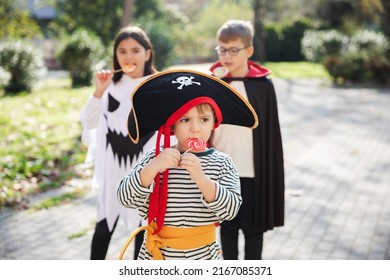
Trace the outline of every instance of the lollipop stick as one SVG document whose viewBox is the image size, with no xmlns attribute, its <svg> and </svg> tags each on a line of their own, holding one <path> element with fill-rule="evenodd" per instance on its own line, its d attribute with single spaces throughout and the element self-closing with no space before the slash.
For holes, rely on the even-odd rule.
<svg viewBox="0 0 390 280">
<path fill-rule="evenodd" d="M 191 150 L 191 148 L 190 148 L 186 150 L 181 156 L 182 156 Z"/>
</svg>

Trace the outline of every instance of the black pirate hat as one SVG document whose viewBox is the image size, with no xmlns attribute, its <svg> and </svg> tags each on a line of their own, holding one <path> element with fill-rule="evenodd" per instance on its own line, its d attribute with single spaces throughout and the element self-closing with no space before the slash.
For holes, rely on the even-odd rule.
<svg viewBox="0 0 390 280">
<path fill-rule="evenodd" d="M 132 95 L 133 107 L 128 118 L 128 129 L 130 138 L 134 143 L 138 143 L 139 139 L 151 132 L 170 127 L 183 115 L 190 109 L 195 106 L 202 103 L 209 103 L 213 108 L 217 116 L 215 128 L 222 123 L 243 126 L 250 128 L 255 128 L 258 124 L 258 118 L 252 106 L 234 89 L 226 83 L 217 78 L 207 74 L 191 70 L 177 69 L 179 70 L 169 70 L 160 72 L 150 77 L 141 83 L 134 91 Z"/>
<path fill-rule="evenodd" d="M 160 144 L 161 136 L 164 135 L 164 148 L 170 147 L 170 142 L 171 126 L 188 111 L 195 106 L 204 103 L 210 104 L 214 110 L 216 117 L 214 128 L 218 127 L 221 123 L 245 126 L 251 128 L 255 128 L 258 124 L 258 118 L 252 106 L 236 91 L 226 83 L 221 80 L 210 75 L 195 71 L 189 70 L 168 70 L 154 75 L 142 82 L 135 90 L 132 96 L 133 106 L 128 118 L 128 129 L 130 138 L 134 143 L 138 143 L 139 139 L 154 131 L 158 131 L 155 154 L 157 157 L 160 152 Z M 155 186 L 149 200 L 148 219 L 149 224 L 154 220 L 157 224 L 157 232 L 161 229 L 164 223 L 166 208 L 168 189 L 167 185 L 169 170 L 167 169 L 162 174 L 162 180 L 159 172 L 154 179 Z"/>
</svg>

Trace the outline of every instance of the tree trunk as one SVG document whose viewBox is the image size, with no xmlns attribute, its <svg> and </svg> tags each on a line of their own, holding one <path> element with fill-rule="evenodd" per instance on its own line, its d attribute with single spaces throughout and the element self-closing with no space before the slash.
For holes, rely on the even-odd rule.
<svg viewBox="0 0 390 280">
<path fill-rule="evenodd" d="M 255 32 L 254 39 L 254 48 L 255 48 L 253 57 L 252 59 L 256 61 L 262 62 L 266 60 L 266 55 L 265 42 L 264 35 L 263 24 L 265 9 L 265 2 L 262 0 L 253 0 L 254 18 L 254 28 Z"/>
<path fill-rule="evenodd" d="M 121 23 L 121 27 L 124 27 L 128 25 L 132 22 L 133 2 L 133 0 L 124 0 L 124 10 L 122 19 Z"/>
<path fill-rule="evenodd" d="M 383 34 L 390 40 L 390 2 L 387 0 L 381 0 L 381 1 L 383 8 L 382 21 L 381 19 L 382 30 Z M 386 54 L 387 58 L 390 59 L 390 48 L 388 48 Z"/>
<path fill-rule="evenodd" d="M 390 2 L 387 0 L 381 0 L 382 6 L 383 6 L 382 23 L 382 30 L 385 36 L 389 39 L 390 39 Z"/>
</svg>

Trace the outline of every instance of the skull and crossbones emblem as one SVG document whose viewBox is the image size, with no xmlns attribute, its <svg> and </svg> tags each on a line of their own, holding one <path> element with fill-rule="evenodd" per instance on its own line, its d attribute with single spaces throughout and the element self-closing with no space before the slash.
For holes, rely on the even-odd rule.
<svg viewBox="0 0 390 280">
<path fill-rule="evenodd" d="M 180 89 L 180 90 L 185 86 L 193 85 L 194 84 L 201 85 L 201 83 L 193 81 L 191 80 L 195 77 L 191 76 L 192 77 L 180 76 L 182 77 L 178 77 L 175 81 L 172 81 L 172 83 L 178 83 L 181 85 L 176 89 Z"/>
</svg>

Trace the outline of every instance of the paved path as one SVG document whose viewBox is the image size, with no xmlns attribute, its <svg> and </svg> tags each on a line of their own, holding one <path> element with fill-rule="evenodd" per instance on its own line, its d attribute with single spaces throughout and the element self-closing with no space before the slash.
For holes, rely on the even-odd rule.
<svg viewBox="0 0 390 280">
<path fill-rule="evenodd" d="M 277 93 L 285 156 L 286 184 L 286 213 L 285 226 L 266 233 L 263 254 L 263 259 L 305 259 L 335 260 L 346 259 L 390 259 L 390 89 L 350 88 L 336 88 L 320 80 L 294 80 L 274 80 Z M 90 245 L 96 213 L 96 193 L 91 192 L 84 197 L 67 204 L 49 209 L 32 213 L 25 211 L 12 212 L 4 210 L 0 212 L 0 259 L 43 259 L 84 260 L 89 259 Z M 108 253 L 108 259 L 116 259 L 128 235 L 123 224 L 119 222 Z M 130 258 L 133 250 L 129 250 L 125 257 Z M 66 191 L 70 186 L 58 191 Z M 80 182 L 72 182 L 77 186 Z"/>
</svg>

